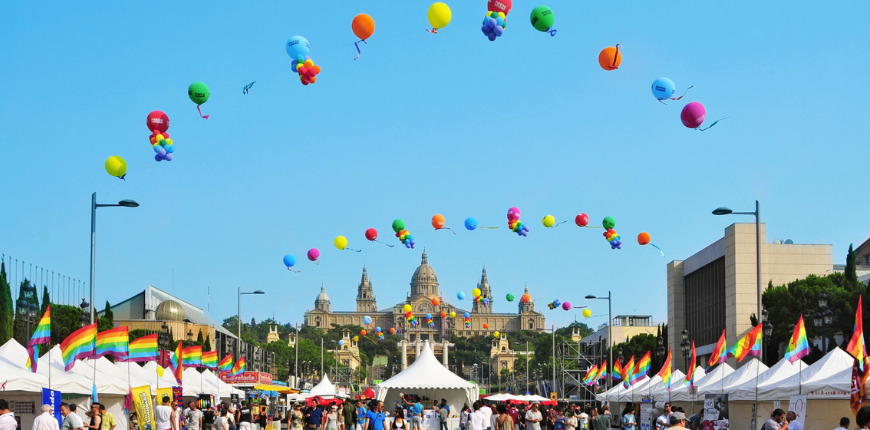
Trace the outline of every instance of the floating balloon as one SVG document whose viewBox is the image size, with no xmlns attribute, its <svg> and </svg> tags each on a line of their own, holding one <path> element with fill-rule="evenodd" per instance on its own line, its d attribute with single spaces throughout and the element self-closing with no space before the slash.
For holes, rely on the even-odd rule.
<svg viewBox="0 0 870 430">
<path fill-rule="evenodd" d="M 412 311 L 412 306 L 409 304 L 405 304 L 403 307 L 403 311 L 407 313 Z"/>
<path fill-rule="evenodd" d="M 444 217 L 440 214 L 435 214 L 432 218 L 431 222 L 433 227 L 437 230 L 443 229 L 452 231 L 455 236 L 457 233 L 450 228 L 445 226 L 445 221 Z M 466 227 L 467 229 L 467 224 Z"/>
<path fill-rule="evenodd" d="M 452 16 L 449 6 L 441 2 L 436 2 L 431 5 L 427 13 L 427 17 L 432 29 L 426 31 L 437 35 L 437 30 L 445 27 L 450 23 Z"/>
<path fill-rule="evenodd" d="M 470 318 L 470 313 L 466 312 L 465 312 L 463 316 L 466 318 Z"/>
<path fill-rule="evenodd" d="M 339 340 L 338 343 L 339 346 L 344 346 L 344 340 Z"/>
<path fill-rule="evenodd" d="M 529 229 L 520 220 L 520 211 L 517 207 L 513 207 L 508 210 L 507 215 L 509 228 L 514 232 L 523 237 L 527 236 Z"/>
<path fill-rule="evenodd" d="M 544 226 L 549 228 L 554 226 L 555 224 L 555 219 L 556 218 L 551 215 L 547 215 L 543 218 L 542 223 Z"/>
<path fill-rule="evenodd" d="M 485 17 L 481 29 L 482 33 L 491 41 L 494 41 L 497 37 L 501 37 L 506 27 L 506 12 L 489 11 Z"/>
<path fill-rule="evenodd" d="M 603 234 L 606 239 L 611 245 L 611 249 L 621 249 L 621 245 L 620 236 L 612 229 L 607 229 Z"/>
<path fill-rule="evenodd" d="M 470 217 L 465 220 L 464 224 L 466 229 L 469 230 L 474 230 L 479 227 L 479 228 L 492 229 L 497 229 L 498 227 L 479 226 L 477 221 L 476 218 Z"/>
<path fill-rule="evenodd" d="M 356 336 L 353 337 L 353 341 L 356 342 L 360 341 L 359 340 L 359 336 L 354 335 Z"/>
<path fill-rule="evenodd" d="M 204 82 L 198 81 L 189 85 L 188 91 L 188 95 L 191 100 L 197 105 L 197 109 L 201 117 L 205 119 L 209 119 L 209 115 L 205 115 L 203 116 L 200 109 L 200 105 L 204 104 L 208 100 L 210 96 L 210 91 L 208 86 Z"/>
<path fill-rule="evenodd" d="M 169 120 L 165 113 L 158 111 L 152 111 L 146 119 L 146 124 L 151 132 L 150 142 L 155 153 L 155 160 L 159 162 L 162 161 L 171 161 L 173 158 L 172 154 L 174 151 L 173 142 L 167 131 L 169 126 Z"/>
<path fill-rule="evenodd" d="M 490 11 L 500 12 L 504 14 L 504 15 L 508 15 L 511 10 L 512 6 L 512 0 L 487 0 L 487 10 Z"/>
<path fill-rule="evenodd" d="M 283 257 L 283 262 L 284 264 L 287 268 L 287 270 L 295 273 L 299 273 L 302 271 L 295 271 L 291 269 L 296 263 L 296 258 L 293 254 L 288 254 Z"/>
<path fill-rule="evenodd" d="M 584 309 L 582 313 L 582 315 L 586 318 L 587 318 L 591 317 L 592 313 L 590 309 Z"/>
<path fill-rule="evenodd" d="M 478 288 L 474 288 L 472 292 L 473 297 L 476 297 L 474 298 L 481 296 L 482 291 Z"/>
<path fill-rule="evenodd" d="M 523 303 L 527 303 L 531 301 L 531 297 L 530 295 L 526 293 L 521 296 L 521 302 Z"/>
<path fill-rule="evenodd" d="M 308 259 L 311 261 L 316 263 L 318 258 L 319 258 L 320 254 L 319 250 L 315 248 L 311 248 L 313 249 L 308 250 L 307 255 Z"/>
<path fill-rule="evenodd" d="M 509 303 L 510 302 L 514 301 L 515 298 L 513 294 L 509 293 L 506 295 L 506 299 Z"/>
<path fill-rule="evenodd" d="M 588 225 L 589 219 L 588 215 L 584 213 L 579 213 L 575 218 L 575 224 L 580 227 L 587 227 Z"/>
<path fill-rule="evenodd" d="M 158 365 L 156 368 L 156 372 L 159 377 L 163 377 L 165 371 L 164 367 Z"/>
<path fill-rule="evenodd" d="M 609 71 L 616 70 L 621 63 L 621 59 L 622 55 L 619 51 L 619 43 L 614 47 L 609 47 L 605 48 L 600 52 L 598 60 L 600 65 L 604 70 Z"/>
<path fill-rule="evenodd" d="M 556 309 L 562 305 L 562 303 L 557 299 L 547 304 L 547 305 L 550 310 L 552 310 Z"/>
<path fill-rule="evenodd" d="M 460 300 L 464 300 L 466 296 L 465 297 L 465 293 L 460 291 L 460 292 L 457 293 L 457 299 Z"/>
<path fill-rule="evenodd" d="M 436 297 L 432 299 L 431 302 L 433 306 L 439 306 L 440 304 L 440 300 Z"/>
<path fill-rule="evenodd" d="M 405 229 L 405 222 L 401 219 L 395 219 L 392 224 L 392 228 L 397 233 L 395 234 L 406 247 L 406 248 L 413 249 L 415 245 L 414 237 Z"/>
<path fill-rule="evenodd" d="M 380 332 L 382 331 L 380 326 L 376 326 L 375 329 L 376 332 Z"/>
<path fill-rule="evenodd" d="M 395 334 L 396 330 L 395 328 L 391 327 L 389 330 L 389 331 L 391 334 Z"/>
<path fill-rule="evenodd" d="M 639 245 L 645 245 L 649 244 L 659 250 L 663 258 L 665 256 L 661 248 L 654 244 L 650 243 L 651 239 L 651 237 L 647 232 L 643 232 L 638 235 L 637 241 L 638 240 Z"/>
<path fill-rule="evenodd" d="M 552 36 L 556 36 L 556 30 L 552 29 L 555 18 L 553 11 L 547 6 L 542 5 L 534 8 L 531 14 L 530 20 L 534 28 L 541 32 L 548 32 Z"/>
<path fill-rule="evenodd" d="M 470 318 L 470 314 L 466 312 L 464 315 L 464 324 L 465 328 L 470 328 L 471 326 Z"/>
<path fill-rule="evenodd" d="M 682 122 L 685 127 L 698 130 L 699 131 L 704 131 L 716 125 L 720 121 L 728 118 L 723 118 L 715 121 L 706 128 L 699 128 L 704 121 L 706 116 L 706 111 L 703 105 L 698 102 L 690 102 L 682 109 L 680 117 Z"/>
<path fill-rule="evenodd" d="M 365 337 L 367 333 L 365 329 L 363 329 L 360 331 L 360 335 L 364 337 Z"/>
<path fill-rule="evenodd" d="M 358 43 L 362 42 L 367 44 L 366 40 L 372 35 L 375 29 L 375 24 L 373 18 L 366 14 L 358 14 L 352 21 L 352 29 L 354 33 L 360 40 L 354 43 L 359 54 L 353 60 L 357 60 L 361 54 Z"/>
<path fill-rule="evenodd" d="M 146 119 L 146 125 L 149 131 L 157 131 L 158 133 L 162 133 L 167 131 L 169 127 L 169 118 L 164 112 L 157 110 L 150 112 Z"/>
<path fill-rule="evenodd" d="M 392 224 L 393 231 L 397 233 L 405 229 L 406 225 L 403 219 L 395 219 Z"/>
<path fill-rule="evenodd" d="M 304 37 L 300 36 L 294 36 L 287 40 L 285 47 L 286 51 L 288 55 L 292 59 L 296 60 L 300 55 L 303 57 L 309 55 L 310 51 L 310 46 L 308 41 Z"/>
<path fill-rule="evenodd" d="M 445 311 L 441 311 L 440 314 L 441 318 L 446 318 L 447 314 L 447 312 Z"/>
<path fill-rule="evenodd" d="M 127 168 L 126 162 L 122 157 L 118 156 L 110 156 L 105 163 L 105 169 L 110 176 L 116 177 L 121 179 L 125 179 Z"/>
<path fill-rule="evenodd" d="M 488 329 L 489 328 L 489 324 L 488 323 L 484 323 L 483 326 L 484 329 Z"/>
<path fill-rule="evenodd" d="M 615 227 L 615 220 L 614 218 L 610 216 L 606 216 L 603 220 L 602 222 L 603 228 L 607 229 L 611 229 Z"/>
<path fill-rule="evenodd" d="M 497 331 L 496 330 L 493 334 L 493 335 L 495 338 L 499 338 L 500 337 L 500 333 Z"/>
<path fill-rule="evenodd" d="M 342 236 L 337 236 L 334 240 L 334 245 L 337 249 L 342 250 L 343 250 L 347 247 L 348 243 L 346 237 Z"/>
<path fill-rule="evenodd" d="M 372 323 L 372 318 L 369 316 L 364 316 L 363 320 L 364 324 L 369 325 Z"/>
<path fill-rule="evenodd" d="M 567 311 L 571 309 L 572 307 L 570 303 L 571 302 L 563 302 L 561 306 L 563 310 Z"/>
<path fill-rule="evenodd" d="M 693 88 L 693 86 L 688 87 L 684 93 L 684 94 L 679 97 L 674 98 L 672 97 L 675 91 L 675 84 L 671 79 L 664 77 L 660 77 L 653 81 L 651 88 L 653 94 L 657 100 L 664 104 L 663 100 L 681 100 L 689 89 Z"/>
<path fill-rule="evenodd" d="M 385 245 L 392 248 L 394 245 L 381 242 L 377 240 L 378 234 L 377 230 L 373 228 L 370 228 L 366 230 L 365 235 L 366 239 L 373 242 L 377 242 Z"/>
<path fill-rule="evenodd" d="M 315 83 L 317 79 L 316 76 L 319 74 L 321 70 L 320 66 L 315 65 L 309 56 L 298 55 L 296 59 L 291 62 L 291 68 L 298 73 L 301 83 L 304 85 Z"/>
<path fill-rule="evenodd" d="M 451 311 L 449 314 L 451 318 L 455 318 L 456 317 L 456 313 L 455 311 Z"/>
</svg>

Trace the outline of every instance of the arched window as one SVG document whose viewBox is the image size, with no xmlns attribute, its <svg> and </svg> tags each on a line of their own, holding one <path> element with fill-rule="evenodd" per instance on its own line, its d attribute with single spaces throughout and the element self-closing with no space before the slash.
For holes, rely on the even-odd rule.
<svg viewBox="0 0 870 430">
<path fill-rule="evenodd" d="M 316 317 L 315 320 L 316 326 L 319 327 L 321 326 L 321 321 L 320 317 Z"/>
<path fill-rule="evenodd" d="M 534 329 L 534 319 L 529 319 L 529 321 L 528 325 L 530 330 L 533 329 Z"/>
<path fill-rule="evenodd" d="M 506 352 L 506 347 L 504 346 L 502 346 L 501 349 L 502 352 Z"/>
</svg>

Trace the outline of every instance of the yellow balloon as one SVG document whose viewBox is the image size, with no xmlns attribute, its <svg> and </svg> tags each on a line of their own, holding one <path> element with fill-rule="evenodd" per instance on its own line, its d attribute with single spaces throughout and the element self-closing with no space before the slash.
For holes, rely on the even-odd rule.
<svg viewBox="0 0 870 430">
<path fill-rule="evenodd" d="M 588 308 L 583 310 L 582 315 L 586 318 L 587 318 L 591 317 L 592 313 L 590 309 L 589 310 Z"/>
<path fill-rule="evenodd" d="M 173 143 L 172 139 L 165 139 L 167 143 L 167 145 L 172 145 Z"/>
<path fill-rule="evenodd" d="M 405 304 L 403 307 L 403 311 L 407 313 L 412 311 L 412 308 L 410 304 Z"/>
<path fill-rule="evenodd" d="M 542 219 L 542 224 L 546 227 L 553 227 L 555 224 L 555 217 L 551 215 L 547 215 Z"/>
<path fill-rule="evenodd" d="M 164 368 L 160 366 L 159 365 L 156 369 L 156 371 L 159 377 L 162 377 L 164 374 Z"/>
<path fill-rule="evenodd" d="M 428 11 L 427 16 L 429 23 L 434 29 L 438 29 L 446 27 L 450 23 L 452 16 L 449 6 L 441 2 L 436 2 L 431 5 Z"/>
<path fill-rule="evenodd" d="M 493 335 L 495 338 L 499 338 L 500 337 L 500 333 L 497 331 L 496 330 L 493 334 Z"/>
<path fill-rule="evenodd" d="M 347 238 L 343 236 L 337 236 L 334 240 L 334 244 L 336 248 L 340 250 L 344 250 L 347 247 L 348 243 Z"/>
<path fill-rule="evenodd" d="M 456 316 L 456 312 L 452 311 L 451 310 L 450 315 L 451 318 L 455 318 Z"/>
<path fill-rule="evenodd" d="M 125 161 L 122 157 L 118 156 L 111 156 L 106 160 L 105 164 L 105 168 L 107 172 L 112 176 L 124 179 L 127 170 L 127 166 Z"/>
<path fill-rule="evenodd" d="M 498 12 L 498 16 L 503 19 L 505 19 L 505 15 L 504 12 L 500 12 L 502 11 Z"/>
<path fill-rule="evenodd" d="M 155 140 L 158 142 L 163 139 L 164 139 L 164 136 L 161 134 L 159 134 L 155 136 Z"/>
<path fill-rule="evenodd" d="M 479 297 L 481 294 L 481 290 L 478 288 L 476 288 L 472 290 L 473 297 Z"/>
<path fill-rule="evenodd" d="M 359 336 L 354 336 L 353 339 L 356 342 L 358 342 L 359 338 Z"/>
</svg>

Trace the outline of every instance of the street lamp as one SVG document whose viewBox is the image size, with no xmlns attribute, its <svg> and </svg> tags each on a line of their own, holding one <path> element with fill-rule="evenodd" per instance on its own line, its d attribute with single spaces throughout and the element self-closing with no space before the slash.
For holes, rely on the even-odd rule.
<svg viewBox="0 0 870 430">
<path fill-rule="evenodd" d="M 726 207 L 721 207 L 711 211 L 715 215 L 727 215 L 731 214 L 740 215 L 754 215 L 756 222 L 756 253 L 757 287 L 757 311 L 756 315 L 761 315 L 762 309 L 762 286 L 761 263 L 760 236 L 760 206 L 758 200 L 755 200 L 755 212 L 735 212 Z"/>
<path fill-rule="evenodd" d="M 238 311 L 237 315 L 238 323 L 238 338 L 236 344 L 236 361 L 241 357 L 240 353 L 241 341 L 242 340 L 241 335 L 241 295 L 257 295 L 266 294 L 261 290 L 256 290 L 252 292 L 242 292 L 240 285 L 238 288 Z"/>
<path fill-rule="evenodd" d="M 768 340 L 771 336 L 774 328 L 773 324 L 768 321 L 769 313 L 767 309 L 763 309 L 761 314 L 762 316 L 762 330 L 763 346 L 763 350 L 766 350 L 768 346 Z M 762 354 L 762 364 L 764 361 L 764 357 L 770 354 Z"/>
<path fill-rule="evenodd" d="M 656 355 L 658 362 L 659 365 L 663 365 L 663 361 L 665 357 L 665 353 L 666 353 L 663 343 L 664 339 L 661 335 L 657 335 L 657 342 L 658 346 L 656 350 Z"/>
<path fill-rule="evenodd" d="M 687 329 L 683 329 L 681 333 L 682 338 L 681 347 L 681 351 L 684 357 L 684 364 L 687 370 L 686 372 L 688 373 L 688 364 L 690 352 L 690 343 L 688 339 L 688 333 Z"/>
<path fill-rule="evenodd" d="M 96 192 L 92 193 L 91 212 L 91 237 L 90 272 L 90 298 L 92 305 L 95 300 L 95 284 L 94 280 L 95 276 L 95 225 L 96 209 L 102 207 L 127 207 L 134 208 L 140 206 L 136 201 L 127 199 L 119 201 L 117 204 L 98 204 L 96 201 Z M 95 320 L 95 307 L 92 307 L 90 318 L 90 323 L 93 324 Z"/>
<path fill-rule="evenodd" d="M 193 340 L 193 334 L 192 330 L 189 330 L 187 334 L 187 338 L 189 342 L 192 342 Z"/>
<path fill-rule="evenodd" d="M 612 334 L 612 308 L 611 293 L 609 290 L 607 298 L 601 297 L 597 297 L 594 295 L 589 295 L 585 296 L 585 299 L 599 299 L 608 301 L 608 330 L 607 341 L 609 357 L 609 362 L 613 364 L 612 350 L 611 346 L 613 341 Z M 606 382 L 605 391 L 609 390 L 610 386 L 610 377 L 605 379 Z"/>
<path fill-rule="evenodd" d="M 815 312 L 813 320 L 815 326 L 822 332 L 823 337 L 824 355 L 828 352 L 827 328 L 833 324 L 833 312 L 828 307 L 828 296 L 823 292 L 818 296 L 819 311 Z"/>
<path fill-rule="evenodd" d="M 164 321 L 161 327 L 162 331 L 158 336 L 160 346 L 164 351 L 168 351 L 169 345 L 169 331 L 168 333 L 169 327 Z M 161 357 L 161 367 L 165 367 L 165 356 L 162 351 L 160 355 Z"/>
<path fill-rule="evenodd" d="M 84 327 L 88 324 L 89 318 L 89 306 L 88 302 L 84 299 L 82 299 L 82 303 L 80 305 L 81 310 L 81 314 L 80 318 L 81 326 Z M 94 321 L 91 318 L 90 321 Z"/>
</svg>

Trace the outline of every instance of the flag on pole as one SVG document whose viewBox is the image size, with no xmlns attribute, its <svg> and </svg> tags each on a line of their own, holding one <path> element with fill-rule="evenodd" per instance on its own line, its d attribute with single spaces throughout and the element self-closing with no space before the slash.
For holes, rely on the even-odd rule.
<svg viewBox="0 0 870 430">
<path fill-rule="evenodd" d="M 707 371 L 716 364 L 727 362 L 727 358 L 726 331 L 723 329 L 722 335 L 713 350 L 706 368 Z"/>
<path fill-rule="evenodd" d="M 221 372 L 230 372 L 232 369 L 233 364 L 232 359 L 232 354 L 229 354 L 226 356 L 219 362 L 218 367 L 218 371 Z"/>
<path fill-rule="evenodd" d="M 202 346 L 192 346 L 190 347 L 184 348 L 183 355 L 183 367 L 201 367 L 202 363 Z"/>
<path fill-rule="evenodd" d="M 587 385 L 591 385 L 594 381 L 594 379 L 598 372 L 598 366 L 596 363 L 592 368 L 588 369 L 588 370 L 583 382 Z"/>
<path fill-rule="evenodd" d="M 633 385 L 638 382 L 644 379 L 648 376 L 648 372 L 651 366 L 651 352 L 649 351 L 636 363 L 636 368 L 630 378 L 630 385 Z"/>
<path fill-rule="evenodd" d="M 605 360 L 602 366 L 599 368 L 597 376 L 595 378 L 594 383 L 597 384 L 597 383 L 600 379 L 608 377 L 607 376 L 607 361 Z"/>
<path fill-rule="evenodd" d="M 126 359 L 118 361 L 143 362 L 158 360 L 158 333 L 144 336 L 128 343 L 128 356 Z"/>
<path fill-rule="evenodd" d="M 218 365 L 218 361 L 217 359 L 218 355 L 218 351 L 209 351 L 207 352 L 202 352 L 202 365 L 207 368 L 212 370 L 216 369 Z"/>
<path fill-rule="evenodd" d="M 65 364 L 65 370 L 68 371 L 74 367 L 76 359 L 89 358 L 93 357 L 95 349 L 97 328 L 97 324 L 95 323 L 84 327 L 72 333 L 60 344 L 63 360 Z"/>
<path fill-rule="evenodd" d="M 788 359 L 792 363 L 793 363 L 799 360 L 803 357 L 809 354 L 809 346 L 804 323 L 803 316 L 801 315 L 788 344 L 784 357 Z"/>
<path fill-rule="evenodd" d="M 101 357 L 110 354 L 118 358 L 126 358 L 129 353 L 129 332 L 127 326 L 121 326 L 98 333 L 96 341 L 96 350 L 95 357 Z"/>
<path fill-rule="evenodd" d="M 183 344 L 180 339 L 175 351 L 175 353 L 171 359 L 171 365 L 175 367 L 173 367 L 173 372 L 175 377 L 180 384 L 182 381 L 183 370 L 184 354 L 184 349 L 182 348 Z"/>
<path fill-rule="evenodd" d="M 245 357 L 241 357 L 235 364 L 232 369 L 231 372 L 230 376 L 236 376 L 241 374 L 245 372 Z"/>
<path fill-rule="evenodd" d="M 694 340 L 692 340 L 691 358 L 684 381 L 684 385 L 690 388 L 694 388 L 694 384 L 696 363 L 697 358 L 695 348 Z"/>
<path fill-rule="evenodd" d="M 762 323 L 760 323 L 752 329 L 737 342 L 732 347 L 728 352 L 728 356 L 737 358 L 738 363 L 748 356 L 759 356 L 761 353 L 762 329 Z"/>
<path fill-rule="evenodd" d="M 867 374 L 861 370 L 857 358 L 853 363 L 851 382 L 851 389 L 850 406 L 854 414 L 857 414 L 860 409 L 866 405 L 866 386 Z"/>
<path fill-rule="evenodd" d="M 672 359 L 671 350 L 669 346 L 667 357 L 662 367 L 656 376 L 660 376 L 667 391 L 670 391 L 672 372 L 672 367 L 671 363 Z"/>
<path fill-rule="evenodd" d="M 26 363 L 26 367 L 35 373 L 37 371 L 37 367 L 39 354 L 39 344 L 43 344 L 50 343 L 50 305 L 49 305 L 35 330 L 27 346 L 28 359 Z"/>
<path fill-rule="evenodd" d="M 634 370 L 635 365 L 634 360 L 633 354 L 627 364 L 623 366 L 621 375 L 622 377 L 623 384 L 625 388 L 629 388 L 631 384 L 630 379 Z"/>
<path fill-rule="evenodd" d="M 613 367 L 612 373 L 612 377 L 615 379 L 620 380 L 622 379 L 622 371 L 623 367 L 621 363 L 620 364 L 620 359 L 618 358 Z"/>
<path fill-rule="evenodd" d="M 853 335 L 847 346 L 846 351 L 855 358 L 858 362 L 859 367 L 862 372 L 865 370 L 864 368 L 867 363 L 867 355 L 866 346 L 864 342 L 863 329 L 862 298 L 860 295 L 857 309 Z"/>
</svg>

